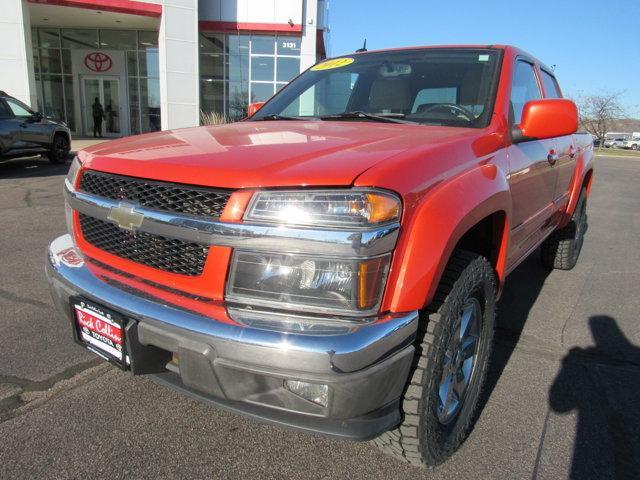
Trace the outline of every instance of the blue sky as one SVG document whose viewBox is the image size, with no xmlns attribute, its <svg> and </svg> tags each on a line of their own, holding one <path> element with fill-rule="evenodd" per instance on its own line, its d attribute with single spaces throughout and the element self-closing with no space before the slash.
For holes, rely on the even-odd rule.
<svg viewBox="0 0 640 480">
<path fill-rule="evenodd" d="M 565 96 L 596 94 L 609 91 L 625 91 L 622 101 L 630 116 L 640 118 L 640 0 L 540 0 L 525 2 L 514 0 L 398 0 L 391 2 L 380 0 L 330 0 L 330 55 L 335 56 L 351 52 L 361 47 L 364 37 L 369 49 L 418 45 L 473 43 L 484 44 L 512 44 L 524 49 L 548 65 L 556 65 L 555 71 Z"/>
</svg>

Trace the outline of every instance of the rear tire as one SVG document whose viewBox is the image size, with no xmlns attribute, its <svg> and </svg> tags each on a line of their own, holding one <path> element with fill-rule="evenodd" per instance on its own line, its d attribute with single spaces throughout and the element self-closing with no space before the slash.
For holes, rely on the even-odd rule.
<svg viewBox="0 0 640 480">
<path fill-rule="evenodd" d="M 485 258 L 465 250 L 456 250 L 449 261 L 431 305 L 423 314 L 419 328 L 414 362 L 401 404 L 403 419 L 398 427 L 379 436 L 372 442 L 382 451 L 400 460 L 419 466 L 433 467 L 442 463 L 454 453 L 468 436 L 476 420 L 478 402 L 485 380 L 492 346 L 495 321 L 495 306 L 496 286 L 493 268 Z"/>
<path fill-rule="evenodd" d="M 571 270 L 576 264 L 580 254 L 584 239 L 584 236 L 588 227 L 586 210 L 587 200 L 586 189 L 583 187 L 573 215 L 569 223 L 561 229 L 554 231 L 549 238 L 544 241 L 541 246 L 541 260 L 544 266 L 550 269 Z"/>
<path fill-rule="evenodd" d="M 52 164 L 62 164 L 66 162 L 68 158 L 70 150 L 70 144 L 68 138 L 64 134 L 58 133 L 54 137 L 52 143 L 50 151 L 46 154 L 49 160 Z"/>
</svg>

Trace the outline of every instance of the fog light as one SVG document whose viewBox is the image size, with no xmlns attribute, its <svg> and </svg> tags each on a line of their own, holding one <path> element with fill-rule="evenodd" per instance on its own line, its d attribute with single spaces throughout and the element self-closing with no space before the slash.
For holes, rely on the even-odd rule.
<svg viewBox="0 0 640 480">
<path fill-rule="evenodd" d="M 291 392 L 307 400 L 327 408 L 328 402 L 328 385 L 316 384 L 294 380 L 284 380 L 284 386 Z"/>
</svg>

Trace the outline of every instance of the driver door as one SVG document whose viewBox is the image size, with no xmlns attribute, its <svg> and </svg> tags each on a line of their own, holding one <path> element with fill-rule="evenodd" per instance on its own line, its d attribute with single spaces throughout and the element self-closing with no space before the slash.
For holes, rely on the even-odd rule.
<svg viewBox="0 0 640 480">
<path fill-rule="evenodd" d="M 507 150 L 509 161 L 509 183 L 513 201 L 512 212 L 512 248 L 510 249 L 508 263 L 516 263 L 543 239 L 554 225 L 552 219 L 554 213 L 553 202 L 555 194 L 558 172 L 554 166 L 557 153 L 557 140 L 553 138 L 549 139 L 525 141 L 509 146 Z M 526 102 L 543 98 L 533 64 L 523 60 L 518 60 L 515 66 L 511 96 L 511 125 L 520 124 L 523 108 Z"/>
</svg>

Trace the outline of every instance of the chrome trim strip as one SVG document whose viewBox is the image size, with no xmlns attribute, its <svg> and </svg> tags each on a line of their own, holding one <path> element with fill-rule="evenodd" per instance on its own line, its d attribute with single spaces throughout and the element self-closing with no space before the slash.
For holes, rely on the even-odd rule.
<svg viewBox="0 0 640 480">
<path fill-rule="evenodd" d="M 327 256 L 337 256 L 347 258 L 363 258 L 376 256 L 392 251 L 396 244 L 400 226 L 396 223 L 380 226 L 370 230 L 354 230 L 306 228 L 247 223 L 229 223 L 181 214 L 169 213 L 137 206 L 132 211 L 145 215 L 139 231 L 206 245 L 226 246 L 257 251 L 285 253 L 308 253 Z M 65 181 L 65 199 L 72 208 L 82 213 L 106 222 L 115 223 L 109 216 L 111 209 L 120 206 L 119 201 L 75 191 L 68 181 Z"/>
<path fill-rule="evenodd" d="M 54 240 L 49 247 L 46 271 L 55 305 L 60 313 L 70 319 L 69 297 L 80 295 L 117 311 L 140 322 L 140 331 L 155 329 L 167 336 L 178 336 L 190 335 L 193 342 L 197 340 L 212 347 L 217 358 L 243 363 L 252 362 L 263 367 L 293 369 L 309 372 L 326 373 L 354 372 L 376 363 L 397 351 L 412 344 L 416 334 L 419 316 L 417 310 L 400 314 L 387 314 L 378 321 L 368 323 L 354 322 L 348 332 L 323 334 L 297 333 L 261 329 L 226 323 L 196 313 L 178 309 L 164 303 L 137 296 L 110 285 L 96 277 L 84 263 L 70 236 L 66 234 Z"/>
</svg>

